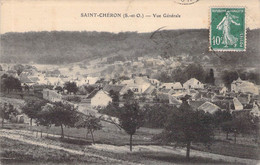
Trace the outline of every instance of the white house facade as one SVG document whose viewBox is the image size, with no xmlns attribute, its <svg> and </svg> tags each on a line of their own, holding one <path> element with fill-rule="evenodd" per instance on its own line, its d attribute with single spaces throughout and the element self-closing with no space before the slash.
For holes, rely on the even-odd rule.
<svg viewBox="0 0 260 165">
<path fill-rule="evenodd" d="M 100 106 L 101 107 L 106 107 L 111 101 L 112 103 L 112 98 L 110 97 L 108 93 L 102 90 L 98 91 L 91 99 L 91 105 L 92 107 L 96 107 Z"/>
</svg>

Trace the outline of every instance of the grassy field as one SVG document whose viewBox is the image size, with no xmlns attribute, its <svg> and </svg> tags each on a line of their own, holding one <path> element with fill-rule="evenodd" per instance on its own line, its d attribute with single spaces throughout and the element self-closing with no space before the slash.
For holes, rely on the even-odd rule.
<svg viewBox="0 0 260 165">
<path fill-rule="evenodd" d="M 112 124 L 107 123 L 103 123 L 104 126 L 102 130 L 97 130 L 99 131 L 94 132 L 94 136 L 96 143 L 102 143 L 116 145 L 125 145 L 129 144 L 129 140 L 130 136 L 123 130 L 119 130 L 117 127 Z M 151 140 L 152 136 L 159 133 L 163 130 L 159 129 L 141 128 L 140 128 L 133 137 L 133 141 L 135 145 L 140 144 L 155 144 L 155 142 Z M 64 128 L 64 133 L 66 137 L 76 137 L 80 139 L 86 139 L 90 141 L 91 141 L 91 135 L 87 134 L 87 130 L 83 128 L 78 129 L 76 128 Z M 61 130 L 60 127 L 52 127 L 48 129 L 45 127 L 34 126 L 33 129 L 54 134 L 60 135 Z"/>
<path fill-rule="evenodd" d="M 193 143 L 192 148 L 197 150 L 204 151 L 212 153 L 235 157 L 253 159 L 260 160 L 260 148 L 256 146 L 239 144 L 234 144 L 233 142 L 229 142 L 220 140 L 216 140 L 209 148 L 204 146 L 203 144 L 194 144 Z"/>
<path fill-rule="evenodd" d="M 72 154 L 62 150 L 56 150 L 48 148 L 41 147 L 6 138 L 0 138 L 1 150 L 1 164 L 24 164 L 33 165 L 44 164 L 48 165 L 55 164 L 75 164 L 79 165 L 84 164 L 114 164 L 113 162 L 105 161 L 95 157 L 84 156 L 80 155 Z M 88 153 L 94 153 L 94 154 L 130 162 L 148 164 L 167 164 L 171 163 L 192 164 L 227 164 L 226 162 L 209 159 L 200 157 L 192 158 L 188 161 L 182 156 L 172 154 L 153 152 L 145 152 L 123 153 L 115 153 L 97 150 L 89 148 L 84 150 L 84 147 L 90 144 L 74 144 L 75 141 L 67 139 L 63 139 L 61 144 L 60 138 L 54 138 L 50 137 L 41 139 L 41 141 L 46 143 L 60 146 L 81 151 L 83 150 Z"/>
<path fill-rule="evenodd" d="M 216 140 L 211 144 L 209 148 L 201 144 L 192 144 L 192 149 L 218 154 L 243 158 L 246 158 L 260 160 L 260 148 L 257 144 L 252 141 L 254 138 L 240 135 L 236 138 L 240 140 L 235 144 L 233 140 L 225 140 L 225 134 L 218 134 L 215 136 Z M 111 124 L 106 123 L 105 129 L 94 132 L 95 143 L 108 144 L 120 146 L 125 145 L 129 145 L 129 135 L 124 132 L 123 130 L 119 131 L 116 127 Z M 86 135 L 87 130 L 82 128 L 81 129 L 73 128 L 64 128 L 65 137 L 71 139 L 66 141 L 63 140 L 64 144 L 70 144 L 70 143 L 74 144 L 78 143 L 80 145 L 84 145 L 92 143 L 91 134 Z M 133 137 L 133 145 L 140 145 L 157 144 L 151 138 L 156 134 L 161 133 L 162 129 L 140 128 L 137 132 Z M 36 130 L 49 133 L 49 137 L 52 138 L 51 134 L 55 134 L 59 136 L 61 131 L 59 127 L 52 127 L 48 129 L 42 127 L 34 126 L 32 130 Z M 5 127 L 11 129 L 28 129 L 29 127 L 24 124 L 6 124 Z M 75 137 L 78 139 L 73 141 L 71 137 Z M 62 140 L 58 138 L 53 138 L 57 141 Z M 245 144 L 241 144 L 244 140 Z M 38 137 L 41 135 L 38 133 Z"/>
<path fill-rule="evenodd" d="M 212 143 L 209 148 L 201 144 L 192 144 L 192 148 L 196 150 L 204 151 L 212 153 L 230 156 L 238 157 L 243 158 L 256 159 L 256 160 L 260 159 L 260 148 L 253 141 L 250 145 L 248 142 L 245 144 L 241 144 L 244 137 L 247 142 L 248 137 L 238 136 L 238 139 L 240 139 L 240 143 L 235 144 L 233 140 L 224 140 L 225 134 L 223 134 L 223 137 L 215 137 L 218 139 Z M 95 131 L 94 135 L 96 143 L 106 144 L 110 144 L 119 146 L 124 145 L 129 145 L 129 135 L 123 131 L 119 131 L 110 126 L 104 130 Z M 152 140 L 153 135 L 160 133 L 163 130 L 159 129 L 141 128 L 137 132 L 133 137 L 133 145 L 139 145 L 158 144 Z M 78 137 L 82 140 L 90 143 L 92 142 L 90 133 L 86 136 L 86 130 L 84 129 L 69 128 L 65 128 L 64 133 L 65 131 L 65 137 Z M 41 131 L 46 132 L 53 133 L 59 135 L 60 133 L 60 127 L 53 127 L 47 130 L 46 128 L 42 127 L 37 127 L 38 130 L 43 130 Z M 218 135 L 219 136 L 222 134 Z"/>
<path fill-rule="evenodd" d="M 69 153 L 65 151 L 61 150 L 58 151 L 53 149 L 41 147 L 40 146 L 32 145 L 18 141 L 5 138 L 2 137 L 0 140 L 1 148 L 0 154 L 1 156 L 1 164 L 37 164 L 82 164 L 96 164 L 105 163 L 104 161 L 94 157 L 81 156 L 79 155 Z"/>
</svg>

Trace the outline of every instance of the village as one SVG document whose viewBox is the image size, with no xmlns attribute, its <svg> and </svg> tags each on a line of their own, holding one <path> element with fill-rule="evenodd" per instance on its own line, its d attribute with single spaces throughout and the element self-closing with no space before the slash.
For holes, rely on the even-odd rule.
<svg viewBox="0 0 260 165">
<path fill-rule="evenodd" d="M 108 58 L 96 59 L 89 62 L 84 61 L 66 66 L 23 64 L 1 64 L 1 107 L 14 106 L 18 113 L 12 115 L 1 124 L 16 123 L 25 123 L 27 129 L 32 129 L 37 132 L 37 138 L 39 129 L 42 136 L 47 133 L 47 137 L 49 130 L 43 127 L 38 127 L 39 119 L 28 117 L 24 110 L 25 104 L 29 105 L 28 99 L 37 100 L 43 100 L 47 101 L 49 105 L 55 105 L 61 103 L 65 105 L 68 104 L 74 107 L 84 116 L 92 116 L 101 121 L 102 125 L 97 129 L 102 129 L 103 133 L 98 133 L 97 143 L 103 143 L 103 141 L 111 141 L 106 134 L 116 133 L 121 142 L 119 144 L 129 144 L 125 142 L 125 133 L 117 126 L 121 124 L 117 112 L 112 109 L 124 108 L 129 101 L 133 99 L 137 102 L 141 109 L 153 109 L 156 111 L 150 112 L 153 116 L 146 118 L 145 126 L 136 134 L 137 145 L 155 143 L 152 140 L 156 134 L 160 133 L 164 123 L 160 117 L 164 118 L 167 112 L 165 109 L 177 108 L 181 108 L 185 102 L 183 99 L 187 100 L 188 105 L 195 111 L 200 111 L 206 114 L 210 114 L 216 118 L 228 112 L 228 116 L 234 116 L 231 118 L 245 118 L 256 119 L 260 117 L 260 112 L 259 108 L 260 102 L 259 94 L 260 86 L 255 83 L 251 80 L 242 79 L 239 75 L 232 80 L 227 87 L 221 77 L 222 72 L 218 69 L 210 69 L 210 72 L 204 71 L 199 64 L 190 63 L 188 58 L 182 55 L 177 57 L 166 59 L 159 57 L 140 57 L 130 60 L 121 59 L 116 56 Z M 217 137 L 231 141 L 229 134 L 234 134 L 234 140 L 237 145 L 242 145 L 249 144 L 255 146 L 259 144 L 257 138 L 258 133 L 254 134 L 248 139 L 244 137 L 243 132 L 249 127 L 243 126 L 242 134 L 238 136 L 239 132 L 238 128 L 228 123 L 220 126 L 225 133 L 226 138 L 222 138 L 221 132 Z M 188 68 L 194 68 L 188 77 L 180 72 L 180 81 L 175 81 L 169 78 L 172 70 L 178 76 L 179 68 L 184 68 L 185 74 Z M 63 138 L 63 129 L 67 132 L 71 132 L 76 135 L 67 135 L 68 138 L 77 138 L 83 135 L 81 131 L 66 127 L 61 129 Z M 108 146 L 104 146 L 94 145 L 110 152 L 115 152 L 113 148 L 110 150 Z M 52 126 L 53 136 L 57 136 L 58 130 Z M 19 103 L 10 104 L 12 99 L 20 100 Z M 158 113 L 158 121 L 153 121 L 156 117 L 156 113 Z M 208 58 L 205 56 L 202 61 L 207 62 Z M 132 151 L 132 143 L 130 139 L 130 146 Z M 93 131 L 91 134 L 94 143 Z M 112 140 L 113 145 L 118 143 Z M 244 78 L 243 72 L 239 74 Z M 205 69 L 213 67 L 209 65 Z M 225 115 L 221 120 L 225 121 Z M 165 73 L 169 73 L 165 78 Z M 199 76 L 204 75 L 203 79 Z M 138 145 L 133 148 L 139 148 Z"/>
<path fill-rule="evenodd" d="M 77 89 L 73 93 L 73 97 L 79 97 L 78 102 L 89 104 L 91 108 L 105 107 L 112 101 L 112 97 L 108 94 L 112 91 L 116 93 L 120 96 L 118 101 L 123 104 L 123 100 L 122 96 L 130 90 L 132 91 L 141 104 L 161 102 L 172 104 L 177 106 L 181 104 L 181 98 L 186 95 L 190 96 L 189 103 L 196 109 L 198 108 L 206 112 L 213 113 L 219 109 L 227 109 L 236 112 L 244 111 L 252 113 L 254 115 L 259 116 L 259 86 L 247 80 L 243 80 L 239 77 L 231 83 L 230 90 L 220 81 L 220 77 L 216 77 L 215 71 L 215 85 L 203 83 L 196 78 L 192 77 L 183 83 L 179 82 L 162 82 L 152 76 L 162 70 L 173 69 L 181 65 L 177 59 L 181 57 L 168 59 L 156 58 L 150 58 L 146 57 L 140 57 L 136 60 L 132 61 L 116 61 L 110 65 L 106 64 L 110 59 L 93 60 L 87 69 L 81 65 L 75 65 L 65 68 L 50 68 L 42 70 L 38 69 L 34 66 L 24 66 L 20 64 L 11 66 L 2 66 L 1 77 L 5 74 L 20 79 L 22 90 L 33 93 L 44 99 L 51 101 L 60 101 L 65 100 L 72 96 L 64 86 L 66 82 L 75 83 Z"/>
</svg>

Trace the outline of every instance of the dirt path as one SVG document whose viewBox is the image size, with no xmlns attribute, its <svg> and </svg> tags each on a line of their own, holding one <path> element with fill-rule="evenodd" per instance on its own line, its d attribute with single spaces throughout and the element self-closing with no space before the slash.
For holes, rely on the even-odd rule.
<svg viewBox="0 0 260 165">
<path fill-rule="evenodd" d="M 121 164 L 134 164 L 134 163 L 115 159 L 102 156 L 90 153 L 86 153 L 82 151 L 75 150 L 62 147 L 55 145 L 45 143 L 34 140 L 29 140 L 24 138 L 24 136 L 30 136 L 34 138 L 35 136 L 32 132 L 24 130 L 0 130 L 0 137 L 6 137 L 11 139 L 20 141 L 35 145 L 41 146 L 45 147 L 59 150 L 63 150 L 72 153 L 82 155 L 97 157 L 110 162 L 113 162 Z M 260 164 L 260 161 L 258 160 L 240 158 L 229 156 L 227 156 L 216 154 L 200 151 L 195 150 L 191 150 L 191 155 L 195 157 L 209 158 L 215 160 L 223 160 L 227 162 L 236 163 L 240 163 L 244 164 L 255 165 Z M 145 145 L 144 145 L 137 145 L 133 147 L 133 152 L 142 152 L 146 151 L 170 153 L 172 154 L 181 155 L 185 156 L 186 152 L 186 150 L 182 148 L 177 148 L 173 149 L 172 147 L 168 146 Z M 96 145 L 89 146 L 87 147 L 91 148 L 104 151 L 116 153 L 128 153 L 129 151 L 129 146 L 118 146 L 103 144 L 94 144 Z M 46 136 L 46 133 L 43 133 L 43 136 Z"/>
<path fill-rule="evenodd" d="M 112 164 L 136 164 L 134 163 L 120 160 L 107 157 L 94 154 L 90 153 L 87 153 L 82 151 L 70 149 L 59 146 L 46 143 L 41 141 L 41 142 L 33 140 L 34 139 L 28 139 L 24 138 L 23 134 L 29 131 L 21 131 L 21 135 L 16 133 L 20 132 L 20 131 L 10 130 L 0 130 L 0 137 L 5 137 L 10 139 L 19 141 L 34 145 L 40 146 L 44 147 L 58 150 L 62 150 L 70 153 L 75 154 L 86 156 L 95 157 L 103 160 Z M 28 134 L 29 136 L 32 134 Z"/>
</svg>

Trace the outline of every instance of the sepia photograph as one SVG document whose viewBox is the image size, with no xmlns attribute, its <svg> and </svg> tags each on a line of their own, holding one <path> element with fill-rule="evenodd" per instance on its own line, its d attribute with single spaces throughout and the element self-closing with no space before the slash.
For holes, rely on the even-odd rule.
<svg viewBox="0 0 260 165">
<path fill-rule="evenodd" d="M 146 0 L 137 1 L 133 0 L 78 0 L 74 1 L 64 0 L 3 0 L 0 4 L 0 150 L 0 165 L 98 165 L 102 164 L 115 165 L 139 164 L 144 165 L 209 164 L 254 165 L 260 164 L 260 9 L 260 0 L 166 0 L 150 2 Z"/>
</svg>

